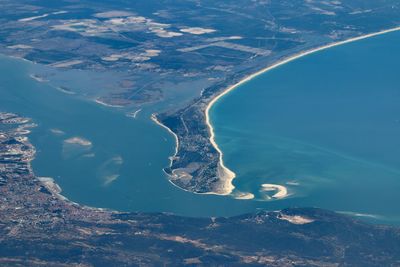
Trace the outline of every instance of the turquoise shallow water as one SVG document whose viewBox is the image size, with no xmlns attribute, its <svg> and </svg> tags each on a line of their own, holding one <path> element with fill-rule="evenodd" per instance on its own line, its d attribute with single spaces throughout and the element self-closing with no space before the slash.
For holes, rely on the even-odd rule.
<svg viewBox="0 0 400 267">
<path fill-rule="evenodd" d="M 238 190 L 255 194 L 258 199 L 264 199 L 268 194 L 259 191 L 262 183 L 272 183 L 286 186 L 291 196 L 286 200 L 279 200 L 281 205 L 314 206 L 336 210 L 381 215 L 388 219 L 398 220 L 400 216 L 400 129 L 400 51 L 399 47 L 400 33 L 392 33 L 336 47 L 302 58 L 268 72 L 241 86 L 218 101 L 211 111 L 212 122 L 215 127 L 216 140 L 223 152 L 226 165 L 238 175 L 234 182 Z"/>
<path fill-rule="evenodd" d="M 38 70 L 39 66 L 11 58 L 0 57 L 0 110 L 18 113 L 31 118 L 38 124 L 30 137 L 38 152 L 33 167 L 37 175 L 53 177 L 63 190 L 63 194 L 71 200 L 86 205 L 127 211 L 170 212 L 190 216 L 227 216 L 254 211 L 260 208 L 272 210 L 296 206 L 314 206 L 342 211 L 380 215 L 379 221 L 399 223 L 399 211 L 400 167 L 398 153 L 400 149 L 400 120 L 398 64 L 400 55 L 397 45 L 400 35 L 395 33 L 331 49 L 298 60 L 265 74 L 242 86 L 219 101 L 211 111 L 211 118 L 215 127 L 217 141 L 224 152 L 226 165 L 239 175 L 233 182 L 239 191 L 255 193 L 256 200 L 236 200 L 230 197 L 194 194 L 182 191 L 169 183 L 161 169 L 169 164 L 168 157 L 174 153 L 174 141 L 171 135 L 149 119 L 152 110 L 157 110 L 157 105 L 144 109 L 137 120 L 124 116 L 124 111 L 107 108 L 86 100 L 57 91 L 46 83 L 39 83 L 28 77 Z M 274 183 L 287 186 L 291 196 L 285 200 L 265 201 L 266 194 L 259 192 L 261 183 Z M 83 138 L 91 142 L 91 146 L 70 145 L 64 141 L 74 137 Z M 64 78 L 78 84 L 80 77 L 65 73 Z M 81 82 L 86 86 L 92 86 L 86 80 Z"/>
<path fill-rule="evenodd" d="M 205 195 L 197 195 L 183 191 L 169 183 L 162 169 L 169 164 L 168 157 L 174 153 L 175 140 L 165 129 L 158 126 L 150 120 L 151 109 L 144 109 L 136 120 L 125 116 L 125 111 L 101 106 L 91 101 L 84 100 L 72 95 L 65 94 L 43 83 L 37 82 L 30 78 L 30 74 L 35 73 L 40 66 L 10 58 L 0 57 L 0 110 L 17 113 L 32 118 L 38 125 L 30 136 L 30 140 L 37 149 L 36 159 L 32 162 L 36 175 L 53 177 L 61 187 L 64 195 L 72 201 L 91 206 L 128 211 L 159 212 L 170 212 L 190 216 L 225 216 L 254 211 L 260 204 L 241 201 L 228 197 Z M 64 141 L 76 137 L 91 142 L 91 146 L 72 144 Z M 69 79 L 79 79 L 73 74 Z"/>
</svg>

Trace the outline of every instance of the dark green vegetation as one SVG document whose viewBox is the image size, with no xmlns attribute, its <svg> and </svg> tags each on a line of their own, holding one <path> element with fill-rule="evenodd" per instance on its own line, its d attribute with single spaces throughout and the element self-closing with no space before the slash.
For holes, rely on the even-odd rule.
<svg viewBox="0 0 400 267">
<path fill-rule="evenodd" d="M 161 266 L 198 265 L 207 266 L 214 265 L 235 266 L 247 264 L 253 266 L 394 266 L 400 264 L 400 232 L 397 228 L 370 225 L 333 212 L 316 209 L 288 209 L 277 212 L 261 212 L 229 218 L 188 218 L 162 213 L 123 213 L 83 207 L 65 200 L 59 193 L 59 187 L 50 179 L 38 178 L 31 172 L 30 163 L 35 151 L 33 147 L 25 137 L 28 133 L 27 129 L 34 126 L 29 121 L 14 114 L 0 113 L 0 242 L 0 266 Z"/>
</svg>

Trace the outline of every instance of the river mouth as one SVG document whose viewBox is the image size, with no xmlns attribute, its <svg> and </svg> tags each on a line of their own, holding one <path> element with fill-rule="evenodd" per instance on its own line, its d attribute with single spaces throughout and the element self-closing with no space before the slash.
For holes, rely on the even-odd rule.
<svg viewBox="0 0 400 267">
<path fill-rule="evenodd" d="M 1 110 L 13 112 L 32 119 L 38 125 L 28 137 L 37 150 L 36 159 L 31 163 L 36 176 L 53 177 L 62 189 L 62 194 L 70 200 L 83 205 L 122 211 L 143 212 L 169 212 L 180 215 L 198 217 L 221 216 L 231 216 L 251 212 L 262 206 L 257 203 L 245 202 L 229 197 L 210 195 L 199 195 L 184 191 L 171 184 L 162 169 L 169 165 L 169 157 L 175 152 L 175 141 L 172 135 L 152 121 L 150 117 L 157 107 L 145 108 L 135 115 L 125 110 L 107 107 L 86 99 L 82 99 L 78 95 L 63 92 L 52 87 L 46 82 L 39 82 L 32 77 L 40 66 L 28 62 L 7 57 L 0 57 L 0 104 Z M 77 80 L 76 76 L 64 74 L 64 79 Z"/>
<path fill-rule="evenodd" d="M 126 211 L 155 212 L 171 212 L 179 215 L 200 217 L 211 216 L 231 216 L 263 209 L 274 210 L 290 207 L 307 206 L 326 208 L 364 217 L 369 220 L 389 223 L 398 221 L 399 211 L 395 204 L 383 206 L 383 202 L 396 203 L 399 180 L 398 174 L 392 171 L 390 175 L 378 168 L 372 173 L 369 161 L 357 162 L 366 166 L 367 177 L 349 180 L 319 174 L 308 170 L 322 170 L 321 162 L 312 161 L 322 156 L 332 169 L 335 165 L 347 166 L 347 177 L 354 177 L 355 169 L 346 158 L 360 158 L 314 142 L 307 142 L 297 137 L 271 131 L 277 119 L 282 121 L 282 117 L 262 116 L 262 121 L 271 123 L 262 131 L 253 128 L 254 114 L 262 114 L 256 110 L 251 111 L 250 107 L 268 106 L 254 89 L 234 91 L 224 100 L 217 104 L 210 114 L 216 133 L 216 140 L 223 151 L 226 165 L 237 173 L 237 178 L 233 181 L 237 189 L 234 195 L 240 200 L 229 196 L 197 195 L 178 189 L 169 182 L 162 169 L 169 164 L 169 158 L 175 151 L 175 140 L 168 132 L 151 121 L 150 116 L 154 110 L 142 110 L 136 119 L 126 115 L 124 111 L 105 107 L 63 92 L 31 78 L 37 67 L 30 63 L 1 56 L 0 61 L 1 80 L 0 103 L 2 110 L 16 113 L 33 119 L 38 125 L 29 136 L 38 153 L 32 165 L 36 175 L 53 177 L 67 198 L 82 205 Z M 270 72 L 253 80 L 260 81 L 265 78 L 283 86 L 291 72 L 296 78 L 296 64 L 309 60 L 316 61 L 312 65 L 322 66 L 343 54 L 348 58 L 356 51 L 367 53 L 362 48 L 365 43 L 368 49 L 383 46 L 379 41 L 383 36 L 323 52 L 284 66 L 271 77 Z M 230 98 L 242 92 L 247 92 L 246 100 L 249 106 L 244 113 L 243 103 L 234 106 L 242 106 L 241 112 L 218 110 L 231 102 Z M 382 183 L 376 183 L 375 175 L 387 175 Z M 283 185 L 289 190 L 284 198 L 275 197 L 283 195 L 282 188 L 275 185 Z M 392 58 L 391 63 L 397 58 L 392 49 L 384 49 Z M 338 169 L 323 170 L 328 174 L 337 173 Z M 291 166 L 283 155 L 291 155 Z M 246 125 L 235 126 L 233 122 L 246 122 Z M 354 193 L 368 188 L 356 198 Z M 254 193 L 255 199 L 250 199 L 246 193 Z M 275 100 L 279 97 L 280 90 L 275 90 Z M 227 112 L 231 112 L 231 117 L 220 117 Z M 390 34 L 387 38 L 396 38 L 399 34 Z M 274 111 L 280 110 L 277 100 Z M 284 123 L 280 129 L 285 130 L 288 123 Z M 396 91 L 392 101 L 398 101 Z M 379 75 L 388 74 L 382 69 Z M 387 80 L 389 84 L 398 80 Z M 337 175 L 342 177 L 343 169 Z M 392 142 L 393 148 L 398 144 Z"/>
<path fill-rule="evenodd" d="M 302 58 L 260 75 L 227 94 L 216 103 L 210 111 L 211 120 L 214 127 L 216 141 L 224 154 L 225 165 L 237 174 L 234 183 L 237 191 L 252 196 L 259 201 L 271 200 L 291 205 L 320 207 L 340 211 L 356 211 L 362 217 L 386 218 L 393 221 L 400 220 L 400 209 L 396 204 L 400 199 L 397 192 L 400 188 L 400 159 L 398 155 L 400 151 L 400 92 L 398 71 L 400 59 L 400 51 L 396 45 L 400 37 L 400 33 L 394 32 L 328 49 Z"/>
</svg>

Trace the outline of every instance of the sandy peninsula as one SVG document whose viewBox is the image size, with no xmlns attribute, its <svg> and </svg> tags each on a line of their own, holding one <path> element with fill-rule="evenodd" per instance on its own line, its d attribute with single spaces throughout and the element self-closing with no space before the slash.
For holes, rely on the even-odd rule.
<svg viewBox="0 0 400 267">
<path fill-rule="evenodd" d="M 224 185 L 221 188 L 221 192 L 215 192 L 216 194 L 227 195 L 231 194 L 235 188 L 232 183 L 233 180 L 236 176 L 236 174 L 225 166 L 223 160 L 223 154 L 217 143 L 215 141 L 215 135 L 214 130 L 210 121 L 210 116 L 209 114 L 212 107 L 219 99 L 238 87 L 260 75 L 276 68 L 283 65 L 308 55 L 324 50 L 349 43 L 361 40 L 380 35 L 392 32 L 399 31 L 400 27 L 397 27 L 389 29 L 352 38 L 346 40 L 333 43 L 299 53 L 284 59 L 259 71 L 248 76 L 243 79 L 237 83 L 229 87 L 214 98 L 212 100 L 207 106 L 205 113 L 206 119 L 206 123 L 209 129 L 210 137 L 210 141 L 219 154 L 220 164 L 219 162 L 220 168 L 219 172 L 221 181 Z M 284 191 L 280 189 L 280 191 L 273 197 L 279 198 L 282 196 Z"/>
<path fill-rule="evenodd" d="M 202 193 L 194 192 L 188 190 L 180 187 L 175 184 L 171 179 L 168 179 L 171 184 L 176 187 L 184 191 L 200 195 L 226 195 L 230 194 L 233 190 L 234 186 L 230 183 L 225 182 L 226 179 L 232 180 L 230 176 L 234 173 L 229 170 L 229 169 L 219 166 L 218 170 L 218 174 L 222 182 L 220 187 L 219 187 L 217 192 L 206 192 Z M 160 122 L 158 120 L 155 113 L 151 115 L 151 120 L 152 120 L 158 125 L 165 129 L 171 134 L 174 136 L 175 142 L 175 144 L 176 142 L 174 155 L 170 157 L 170 167 L 172 166 L 173 158 L 175 158 L 178 153 L 179 143 L 179 139 L 177 135 L 170 129 Z M 247 196 L 242 195 L 242 196 L 237 199 L 250 199 L 250 198 L 252 194 L 248 193 Z M 164 171 L 168 176 L 172 176 L 171 175 L 167 173 Z M 225 187 L 227 186 L 228 188 Z M 228 192 L 230 193 L 225 193 Z"/>
</svg>

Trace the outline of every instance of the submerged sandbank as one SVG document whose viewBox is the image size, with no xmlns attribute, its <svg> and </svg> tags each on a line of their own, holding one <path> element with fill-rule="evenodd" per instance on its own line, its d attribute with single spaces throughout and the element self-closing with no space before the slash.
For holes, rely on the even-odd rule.
<svg viewBox="0 0 400 267">
<path fill-rule="evenodd" d="M 91 146 L 92 144 L 92 142 L 84 138 L 80 137 L 74 137 L 64 140 L 65 143 L 70 144 L 74 144 L 84 146 Z"/>
</svg>

